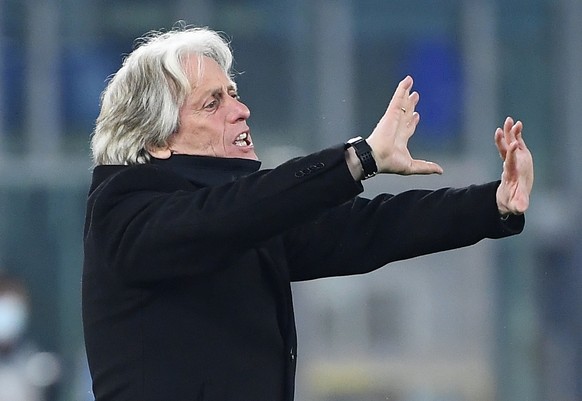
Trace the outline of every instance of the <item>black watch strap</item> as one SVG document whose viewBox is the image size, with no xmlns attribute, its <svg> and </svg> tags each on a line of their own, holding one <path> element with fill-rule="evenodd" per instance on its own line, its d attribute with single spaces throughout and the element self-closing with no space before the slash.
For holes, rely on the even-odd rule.
<svg viewBox="0 0 582 401">
<path fill-rule="evenodd" d="M 370 178 L 376 175 L 378 171 L 376 163 L 374 158 L 372 154 L 372 150 L 366 140 L 361 137 L 351 138 L 346 144 L 345 147 L 347 150 L 350 146 L 354 148 L 355 152 L 361 163 L 363 169 L 364 175 L 364 179 Z"/>
</svg>

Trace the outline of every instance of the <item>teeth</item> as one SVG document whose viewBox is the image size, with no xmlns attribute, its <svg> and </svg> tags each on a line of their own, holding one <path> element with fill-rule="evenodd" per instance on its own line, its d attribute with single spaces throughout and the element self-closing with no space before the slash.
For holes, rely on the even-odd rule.
<svg viewBox="0 0 582 401">
<path fill-rule="evenodd" d="M 248 133 L 244 132 L 246 133 L 242 133 L 235 138 L 234 144 L 237 146 L 242 146 L 240 147 L 247 146 L 248 146 L 247 140 L 248 136 Z"/>
</svg>

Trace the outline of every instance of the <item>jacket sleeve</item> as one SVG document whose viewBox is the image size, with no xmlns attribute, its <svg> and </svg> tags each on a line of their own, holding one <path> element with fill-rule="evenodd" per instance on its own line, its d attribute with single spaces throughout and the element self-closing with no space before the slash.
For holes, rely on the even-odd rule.
<svg viewBox="0 0 582 401">
<path fill-rule="evenodd" d="M 209 272 L 240 256 L 250 248 L 297 225 L 316 218 L 326 211 L 355 197 L 363 189 L 360 183 L 354 181 L 346 165 L 343 147 L 338 146 L 304 157 L 292 160 L 274 169 L 261 171 L 219 187 L 175 190 L 189 186 L 171 181 L 173 176 L 151 165 L 129 168 L 111 178 L 95 190 L 89 199 L 85 237 L 86 254 L 93 255 L 103 251 L 104 263 L 130 281 L 150 281 L 187 274 L 191 275 Z"/>
<path fill-rule="evenodd" d="M 285 237 L 292 280 L 297 281 L 332 276 L 365 273 L 381 267 L 390 262 L 471 245 L 485 238 L 500 238 L 521 232 L 525 221 L 524 216 L 511 216 L 505 221 L 501 220 L 494 200 L 498 181 L 482 185 L 476 185 L 458 189 L 447 188 L 434 191 L 414 190 L 397 195 L 381 195 L 371 200 L 358 197 L 331 211 L 312 223 L 290 230 Z"/>
</svg>

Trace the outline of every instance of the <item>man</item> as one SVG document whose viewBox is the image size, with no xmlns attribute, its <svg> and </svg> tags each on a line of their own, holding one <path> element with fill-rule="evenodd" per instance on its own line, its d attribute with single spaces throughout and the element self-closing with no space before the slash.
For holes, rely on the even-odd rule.
<svg viewBox="0 0 582 401">
<path fill-rule="evenodd" d="M 533 182 L 533 162 L 521 135 L 523 125 L 508 118 L 494 137 L 504 164 L 502 181 L 459 189 L 411 191 L 396 196 L 386 194 L 371 200 L 358 197 L 363 188 L 360 181 L 377 173 L 416 174 L 443 173 L 440 165 L 411 158 L 406 145 L 420 119 L 415 109 L 420 96 L 411 90 L 414 81 L 409 76 L 400 82 L 385 114 L 367 140 L 359 139 L 290 161 L 274 169 L 260 171 L 248 123 L 250 111 L 239 99 L 230 71 L 232 57 L 227 43 L 212 30 L 195 28 L 150 35 L 126 59 L 103 93 L 101 110 L 91 142 L 96 165 L 89 194 L 84 236 L 83 317 L 87 350 L 96 401 L 166 401 L 170 400 L 263 401 L 293 400 L 296 355 L 296 340 L 290 282 L 368 272 L 393 261 L 473 244 L 484 238 L 499 238 L 521 232 Z"/>
</svg>

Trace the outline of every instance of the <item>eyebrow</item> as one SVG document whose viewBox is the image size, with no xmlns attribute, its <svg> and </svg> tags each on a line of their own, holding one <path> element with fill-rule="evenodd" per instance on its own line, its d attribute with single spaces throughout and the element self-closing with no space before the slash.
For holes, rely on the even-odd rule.
<svg viewBox="0 0 582 401">
<path fill-rule="evenodd" d="M 222 87 L 216 87 L 218 88 L 210 89 L 205 92 L 203 97 L 206 97 L 207 95 L 214 96 L 220 95 L 222 92 Z M 232 92 L 230 91 L 238 92 L 236 84 L 232 81 L 226 88 L 227 92 Z"/>
<path fill-rule="evenodd" d="M 214 87 L 216 88 L 211 88 L 205 91 L 198 96 L 194 103 L 195 107 L 201 107 L 205 100 L 208 96 L 215 97 L 222 95 L 222 87 Z M 235 82 L 231 81 L 226 88 L 227 92 L 235 91 L 238 94 L 237 86 Z"/>
</svg>

